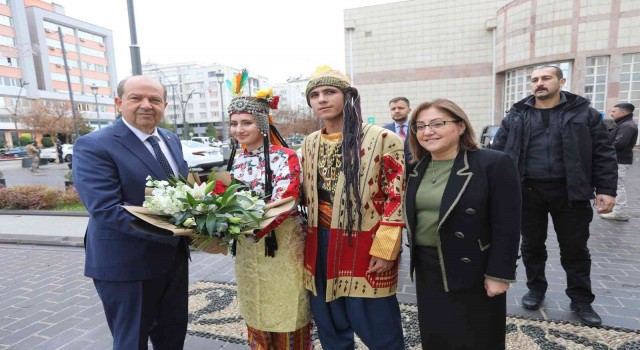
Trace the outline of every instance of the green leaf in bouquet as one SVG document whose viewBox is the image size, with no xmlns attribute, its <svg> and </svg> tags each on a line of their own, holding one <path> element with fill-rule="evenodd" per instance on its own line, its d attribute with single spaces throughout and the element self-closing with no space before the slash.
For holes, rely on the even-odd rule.
<svg viewBox="0 0 640 350">
<path fill-rule="evenodd" d="M 216 215 L 208 215 L 206 218 L 206 228 L 209 235 L 210 236 L 212 237 L 216 227 L 217 219 Z"/>
<path fill-rule="evenodd" d="M 205 216 L 199 216 L 195 217 L 197 228 L 197 232 L 202 234 L 206 233 L 204 230 L 206 223 L 207 217 Z"/>
<path fill-rule="evenodd" d="M 232 226 L 229 231 L 233 234 L 237 235 L 237 233 L 238 235 L 241 231 L 240 227 L 236 226 Z"/>
<path fill-rule="evenodd" d="M 205 188 L 204 192 L 207 196 L 210 192 L 211 193 L 215 186 L 215 181 L 211 182 L 207 181 L 207 184 Z"/>
<path fill-rule="evenodd" d="M 186 195 L 187 203 L 193 208 L 197 206 L 197 203 L 195 199 L 191 194 L 187 192 Z"/>
<path fill-rule="evenodd" d="M 250 212 L 238 205 L 232 205 L 221 208 L 220 208 L 219 212 L 226 213 L 239 213 L 243 214 L 248 217 L 253 221 L 258 224 L 262 220 L 261 219 L 257 217 Z"/>
<path fill-rule="evenodd" d="M 219 232 L 226 232 L 228 229 L 229 225 L 225 222 L 216 222 L 216 231 Z"/>
<path fill-rule="evenodd" d="M 227 187 L 227 188 L 220 197 L 221 203 L 225 206 L 235 194 L 239 188 L 246 188 L 246 186 L 241 184 L 234 184 Z"/>
</svg>

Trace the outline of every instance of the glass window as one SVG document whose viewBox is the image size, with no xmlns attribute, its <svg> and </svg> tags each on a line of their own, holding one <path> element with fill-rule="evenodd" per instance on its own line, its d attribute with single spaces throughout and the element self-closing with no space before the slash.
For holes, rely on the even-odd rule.
<svg viewBox="0 0 640 350">
<path fill-rule="evenodd" d="M 622 73 L 620 79 L 620 83 L 619 102 L 625 102 L 630 103 L 636 106 L 640 106 L 640 53 L 633 53 L 629 54 L 622 55 Z"/>
<path fill-rule="evenodd" d="M 51 73 L 51 76 L 52 80 L 61 81 L 67 82 L 66 76 L 65 74 L 55 73 Z M 74 83 L 80 83 L 80 79 L 78 76 L 70 75 L 71 82 Z"/>
<path fill-rule="evenodd" d="M 18 58 L 12 57 L 4 57 L 0 56 L 0 66 L 19 67 L 18 60 Z"/>
<path fill-rule="evenodd" d="M 11 17 L 6 16 L 4 15 L 0 15 L 0 25 L 8 26 L 12 26 L 12 24 Z"/>
<path fill-rule="evenodd" d="M 51 48 L 62 49 L 62 47 L 60 41 L 55 39 L 47 38 L 46 41 L 47 45 Z M 76 45 L 71 43 L 65 42 L 65 50 L 69 52 L 77 52 L 77 50 Z"/>
<path fill-rule="evenodd" d="M 0 0 L 0 4 L 7 5 L 9 5 L 9 1 L 7 0 Z"/>
<path fill-rule="evenodd" d="M 82 39 L 88 40 L 104 44 L 104 38 L 101 36 L 78 30 L 78 37 Z"/>
<path fill-rule="evenodd" d="M 81 46 L 80 49 L 80 53 L 97 57 L 105 58 L 105 52 L 103 51 L 92 49 L 85 47 Z"/>
<path fill-rule="evenodd" d="M 51 33 L 57 33 L 59 26 L 63 34 L 73 36 L 75 35 L 74 31 L 72 28 L 61 25 L 51 22 L 47 21 L 43 21 L 43 25 L 45 29 L 45 31 Z"/>
<path fill-rule="evenodd" d="M 6 46 L 15 47 L 15 39 L 11 37 L 7 37 L 2 35 L 0 35 L 0 45 Z"/>
<path fill-rule="evenodd" d="M 21 86 L 21 80 L 16 78 L 8 77 L 0 77 L 0 85 L 8 86 L 19 87 Z"/>
<path fill-rule="evenodd" d="M 597 57 L 591 57 L 587 58 L 586 62 L 585 85 L 584 96 L 591 101 L 591 107 L 592 107 L 602 113 L 606 111 L 606 97 L 608 74 L 609 56 L 599 56 Z"/>
<path fill-rule="evenodd" d="M 64 66 L 64 62 L 63 57 L 50 55 L 49 57 L 50 63 L 62 66 Z M 77 60 L 67 59 L 67 63 L 70 68 L 78 68 L 78 62 Z"/>
<path fill-rule="evenodd" d="M 84 84 L 90 86 L 94 84 L 97 86 L 102 87 L 107 87 L 109 86 L 108 81 L 95 79 L 85 77 L 84 80 Z"/>
<path fill-rule="evenodd" d="M 570 91 L 571 62 L 553 62 L 539 65 L 520 68 L 505 72 L 504 103 L 504 109 L 506 113 L 515 103 L 530 95 L 531 94 L 530 85 L 530 77 L 533 70 L 543 66 L 555 66 L 561 69 L 566 80 L 562 90 Z"/>
</svg>

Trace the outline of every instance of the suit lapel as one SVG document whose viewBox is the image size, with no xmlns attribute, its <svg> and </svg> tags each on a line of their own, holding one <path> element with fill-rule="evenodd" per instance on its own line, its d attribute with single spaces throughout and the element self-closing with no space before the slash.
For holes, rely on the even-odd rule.
<svg viewBox="0 0 640 350">
<path fill-rule="evenodd" d="M 149 170 L 151 176 L 155 179 L 166 179 L 166 176 L 159 163 L 151 153 L 135 134 L 126 126 L 122 120 L 118 120 L 114 125 L 114 139 L 125 147 L 124 148 L 130 152 L 132 156 L 140 160 Z"/>
<path fill-rule="evenodd" d="M 468 151 L 463 151 L 458 153 L 453 165 L 452 172 L 450 176 L 443 195 L 440 208 L 440 218 L 438 228 L 439 229 L 448 217 L 464 192 L 474 173 L 469 172 L 469 168 L 467 156 Z"/>
</svg>

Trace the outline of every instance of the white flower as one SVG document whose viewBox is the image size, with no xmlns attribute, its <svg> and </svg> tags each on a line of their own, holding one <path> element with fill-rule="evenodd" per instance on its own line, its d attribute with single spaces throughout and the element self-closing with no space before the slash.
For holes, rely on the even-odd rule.
<svg viewBox="0 0 640 350">
<path fill-rule="evenodd" d="M 184 221 L 182 225 L 187 228 L 193 226 L 195 226 L 195 219 L 193 217 L 189 217 Z"/>
<path fill-rule="evenodd" d="M 203 182 L 204 183 L 198 184 L 194 184 L 192 189 L 189 191 L 194 198 L 198 199 L 204 196 L 205 195 L 204 191 L 207 185 L 207 184 Z"/>
</svg>

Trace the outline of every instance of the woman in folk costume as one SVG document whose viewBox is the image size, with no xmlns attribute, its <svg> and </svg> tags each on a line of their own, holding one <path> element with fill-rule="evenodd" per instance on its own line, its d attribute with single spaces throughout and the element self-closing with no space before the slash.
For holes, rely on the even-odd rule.
<svg viewBox="0 0 640 350">
<path fill-rule="evenodd" d="M 240 312 L 248 327 L 249 346 L 253 349 L 310 349 L 311 320 L 308 295 L 303 284 L 303 270 L 304 236 L 299 213 L 294 210 L 281 215 L 264 229 L 249 236 L 243 236 L 234 243 L 236 258 L 235 268 L 238 286 L 238 297 Z M 244 71 L 227 84 L 235 95 L 228 108 L 231 136 L 242 145 L 242 152 L 234 157 L 230 169 L 231 176 L 249 186 L 252 191 L 265 196 L 268 203 L 290 197 L 298 201 L 301 170 L 296 152 L 287 148 L 274 126 L 268 110 L 277 108 L 278 98 L 271 89 L 258 91 L 255 96 L 240 96 L 248 74 Z"/>
</svg>

